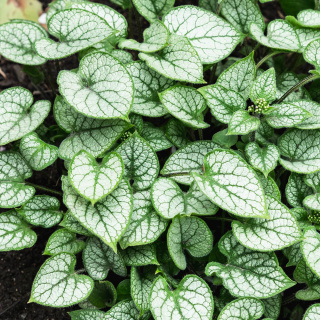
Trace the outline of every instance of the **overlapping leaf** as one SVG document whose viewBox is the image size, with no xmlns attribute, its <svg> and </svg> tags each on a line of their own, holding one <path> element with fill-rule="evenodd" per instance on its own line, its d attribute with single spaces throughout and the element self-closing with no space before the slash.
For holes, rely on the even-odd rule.
<svg viewBox="0 0 320 320">
<path fill-rule="evenodd" d="M 320 312 L 320 303 L 312 305 L 308 308 L 303 318 L 303 320 L 317 320 L 317 318 Z"/>
<path fill-rule="evenodd" d="M 155 247 L 152 243 L 147 245 L 139 246 L 128 247 L 126 250 L 122 251 L 122 255 L 126 265 L 128 266 L 132 266 L 136 267 L 140 266 L 157 265 L 159 264 L 157 260 L 156 252 Z"/>
<path fill-rule="evenodd" d="M 141 15 L 146 18 L 149 22 L 152 22 L 163 16 L 173 7 L 175 0 L 160 0 L 156 1 L 148 0 L 133 0 L 133 2 L 135 6 Z"/>
<path fill-rule="evenodd" d="M 232 116 L 229 122 L 228 129 L 228 135 L 244 135 L 257 130 L 260 124 L 260 120 L 256 117 L 252 116 L 245 110 L 237 110 Z"/>
<path fill-rule="evenodd" d="M 141 132 L 141 137 L 145 139 L 156 152 L 164 150 L 169 148 L 173 145 L 172 144 L 168 139 L 165 134 L 163 128 L 156 127 L 150 123 L 146 122 L 143 124 L 143 128 Z"/>
<path fill-rule="evenodd" d="M 255 102 L 259 99 L 264 99 L 268 102 L 273 102 L 271 101 L 275 100 L 276 94 L 276 83 L 275 72 L 274 68 L 271 68 L 261 74 L 254 82 L 251 88 L 250 93 L 250 97 L 253 102 Z"/>
</svg>

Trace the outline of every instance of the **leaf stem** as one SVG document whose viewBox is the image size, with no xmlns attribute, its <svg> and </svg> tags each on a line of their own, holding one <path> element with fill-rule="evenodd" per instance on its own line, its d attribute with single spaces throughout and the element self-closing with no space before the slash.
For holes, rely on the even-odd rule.
<svg viewBox="0 0 320 320">
<path fill-rule="evenodd" d="M 300 82 L 295 85 L 284 94 L 277 102 L 277 103 L 281 103 L 282 102 L 292 93 L 300 87 L 305 85 L 310 82 L 320 77 L 317 75 L 311 75 L 302 80 Z"/>
<path fill-rule="evenodd" d="M 25 182 L 27 186 L 28 185 L 31 186 L 39 190 L 48 192 L 54 194 L 58 196 L 63 196 L 63 193 L 46 187 L 31 183 L 32 182 Z"/>
<path fill-rule="evenodd" d="M 162 174 L 163 177 L 170 177 L 181 176 L 185 176 L 190 175 L 190 172 L 178 172 L 176 173 Z"/>
<path fill-rule="evenodd" d="M 235 221 L 235 220 L 223 217 L 214 217 L 204 216 L 201 218 L 211 220 L 215 220 L 224 221 L 231 222 Z"/>
<path fill-rule="evenodd" d="M 203 140 L 203 129 L 198 129 L 199 139 L 202 140 Z"/>
<path fill-rule="evenodd" d="M 256 65 L 256 70 L 270 58 L 278 54 L 283 53 L 283 51 L 274 51 L 272 52 L 261 59 Z"/>
</svg>

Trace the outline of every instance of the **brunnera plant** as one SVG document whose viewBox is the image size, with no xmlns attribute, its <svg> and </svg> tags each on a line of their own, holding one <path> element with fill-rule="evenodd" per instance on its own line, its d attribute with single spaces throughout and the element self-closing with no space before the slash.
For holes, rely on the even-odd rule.
<svg viewBox="0 0 320 320">
<path fill-rule="evenodd" d="M 0 55 L 21 65 L 36 88 L 50 77 L 50 72 L 44 75 L 44 64 L 58 68 L 57 87 L 52 80 L 51 96 L 42 90 L 43 99 L 35 102 L 31 91 L 21 87 L 12 87 L 0 92 L 0 144 L 6 149 L 0 153 L 0 207 L 9 209 L 0 214 L 0 251 L 19 250 L 33 246 L 37 239 L 36 229 L 58 227 L 50 236 L 43 252 L 49 256 L 36 275 L 31 292 L 30 302 L 60 308 L 78 305 L 79 309 L 69 313 L 72 319 L 166 320 L 283 319 L 295 313 L 296 319 L 317 320 L 320 315 L 320 249 L 320 20 L 319 1 L 315 1 L 315 7 L 300 11 L 297 15 L 271 21 L 267 25 L 256 0 L 199 0 L 199 6 L 184 5 L 174 7 L 174 0 L 114 0 L 129 17 L 129 25 L 123 15 L 106 5 L 80 0 L 57 0 L 50 5 L 47 15 L 47 31 L 35 22 L 16 20 L 0 25 Z M 32 176 L 57 163 L 63 163 L 54 170 L 62 190 L 50 185 L 35 185 Z M 133 12 L 139 25 L 138 36 L 133 36 Z M 75 60 L 79 61 L 78 68 L 69 65 Z M 146 29 L 141 32 L 141 15 Z M 296 308 L 286 307 L 294 301 Z"/>
</svg>

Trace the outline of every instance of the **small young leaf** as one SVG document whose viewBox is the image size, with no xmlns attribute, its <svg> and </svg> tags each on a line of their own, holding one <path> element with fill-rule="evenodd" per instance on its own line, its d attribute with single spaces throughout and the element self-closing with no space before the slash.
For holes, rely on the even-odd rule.
<svg viewBox="0 0 320 320">
<path fill-rule="evenodd" d="M 303 176 L 295 173 L 291 173 L 287 184 L 285 190 L 286 198 L 289 204 L 293 207 L 302 207 L 304 198 L 305 198 L 313 193 L 311 188 L 304 182 L 304 180 Z"/>
<path fill-rule="evenodd" d="M 210 12 L 194 6 L 180 6 L 172 10 L 165 16 L 163 20 L 170 32 L 187 38 L 190 40 L 191 44 L 196 50 L 203 64 L 215 63 L 222 60 L 231 54 L 231 53 L 244 36 L 228 23 L 218 16 Z"/>
<path fill-rule="evenodd" d="M 100 282 L 95 282 L 95 285 L 93 290 L 88 298 L 88 302 L 92 304 L 95 307 L 101 309 L 107 307 L 111 307 L 116 303 L 117 297 L 117 292 L 114 286 L 111 282 L 107 281 L 98 281 Z"/>
<path fill-rule="evenodd" d="M 203 121 L 203 112 L 206 108 L 206 104 L 204 99 L 200 93 L 195 89 L 190 87 L 177 85 L 159 94 L 160 99 L 167 111 L 172 115 L 184 123 L 188 126 L 196 128 L 206 128 L 210 126 Z"/>
<path fill-rule="evenodd" d="M 126 320 L 124 319 L 133 320 L 139 320 L 139 319 L 143 320 L 147 320 L 149 318 L 140 317 L 139 311 L 132 300 L 126 300 L 120 302 L 111 308 L 107 313 L 103 319 L 104 320 Z"/>
<path fill-rule="evenodd" d="M 150 245 L 136 246 L 130 247 L 123 251 L 122 252 L 123 257 L 124 261 L 127 266 L 133 266 L 137 267 L 138 266 L 159 265 L 158 261 L 157 260 L 156 253 L 154 245 Z"/>
<path fill-rule="evenodd" d="M 71 184 L 84 198 L 90 201 L 93 205 L 98 201 L 104 198 L 112 192 L 118 185 L 122 177 L 124 169 L 122 158 L 116 153 L 110 153 L 104 158 L 100 164 L 98 164 L 92 155 L 85 151 L 81 151 L 75 155 L 70 164 L 68 173 Z"/>
<path fill-rule="evenodd" d="M 229 123 L 228 128 L 228 135 L 244 135 L 257 130 L 260 124 L 260 120 L 259 119 L 255 117 L 250 115 L 247 110 L 237 110 L 232 116 Z"/>
<path fill-rule="evenodd" d="M 94 286 L 93 280 L 89 277 L 84 275 L 78 275 L 74 270 L 76 262 L 75 256 L 69 253 L 60 253 L 46 260 L 39 270 L 33 283 L 31 294 L 30 302 L 35 302 L 45 306 L 58 307 L 67 307 L 78 303 L 89 296 Z"/>
<path fill-rule="evenodd" d="M 318 317 L 320 313 L 320 303 L 316 304 L 314 304 L 308 308 L 305 314 L 304 315 L 303 320 L 317 320 Z"/>
<path fill-rule="evenodd" d="M 143 34 L 144 42 L 140 43 L 133 39 L 122 39 L 119 44 L 119 48 L 123 49 L 134 50 L 146 53 L 151 53 L 159 51 L 166 47 L 168 44 L 169 33 L 167 29 L 164 24 L 160 21 L 154 21 L 150 26 L 150 27 L 145 30 Z"/>
<path fill-rule="evenodd" d="M 151 123 L 147 122 L 145 122 L 143 126 L 143 130 L 141 132 L 141 137 L 145 139 L 156 152 L 164 150 L 169 148 L 172 147 L 172 143 L 170 142 L 166 136 L 164 131 L 162 128 L 156 127 Z"/>
<path fill-rule="evenodd" d="M 37 235 L 15 210 L 11 210 L 0 214 L 0 252 L 7 251 L 15 250 L 19 250 L 32 247 L 35 243 L 37 239 Z"/>
<path fill-rule="evenodd" d="M 92 233 L 82 226 L 78 220 L 77 221 L 75 217 L 71 216 L 73 215 L 69 212 L 71 211 L 67 211 L 62 221 L 59 225 L 75 233 L 87 236 L 91 236 L 92 234 Z"/>
<path fill-rule="evenodd" d="M 49 101 L 43 100 L 37 101 L 32 107 L 33 97 L 30 91 L 21 87 L 11 87 L 11 88 L 4 90 L 0 93 L 0 145 L 4 145 L 8 143 L 19 139 L 36 129 L 42 123 L 49 113 L 51 105 Z"/>
<path fill-rule="evenodd" d="M 236 135 L 227 135 L 228 128 L 215 133 L 212 138 L 212 141 L 218 144 L 223 147 L 230 148 L 235 145 L 238 141 L 238 136 Z"/>
<path fill-rule="evenodd" d="M 152 22 L 163 16 L 173 7 L 175 0 L 159 0 L 155 1 L 149 0 L 133 0 L 133 3 L 140 14 L 144 17 L 150 22 Z"/>
<path fill-rule="evenodd" d="M 287 16 L 286 19 L 288 21 L 292 24 L 299 27 L 315 28 L 319 28 L 320 26 L 320 12 L 316 10 L 312 10 L 311 9 L 307 10 L 304 10 L 299 12 L 297 16 L 297 20 L 295 17 L 291 16 Z"/>
</svg>

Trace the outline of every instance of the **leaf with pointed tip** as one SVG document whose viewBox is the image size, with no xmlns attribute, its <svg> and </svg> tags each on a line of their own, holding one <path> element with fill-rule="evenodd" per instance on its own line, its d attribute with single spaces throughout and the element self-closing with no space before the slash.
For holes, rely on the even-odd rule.
<svg viewBox="0 0 320 320">
<path fill-rule="evenodd" d="M 20 154 L 13 152 L 0 152 L 0 208 L 10 208 L 17 207 L 25 203 L 30 199 L 31 199 L 35 192 L 34 188 L 25 184 L 24 180 L 32 176 L 32 171 Z"/>
<path fill-rule="evenodd" d="M 289 260 L 286 266 L 288 267 L 297 265 L 300 260 L 304 258 L 303 257 L 301 250 L 301 246 L 300 243 L 297 243 L 293 245 L 284 249 L 283 252 L 283 253 L 288 259 Z"/>
<path fill-rule="evenodd" d="M 297 265 L 293 275 L 295 280 L 299 283 L 303 283 L 307 284 L 308 287 L 306 289 L 297 291 L 296 294 L 296 298 L 300 300 L 307 300 L 307 301 L 320 299 L 320 281 L 319 277 L 316 276 L 307 265 L 304 260 L 301 260 Z"/>
<path fill-rule="evenodd" d="M 249 162 L 254 168 L 260 171 L 267 177 L 270 172 L 276 168 L 278 160 L 280 156 L 280 152 L 276 146 L 272 144 L 268 144 L 266 147 L 262 148 L 255 142 L 251 142 L 246 145 L 245 152 Z"/>
<path fill-rule="evenodd" d="M 159 264 L 157 260 L 155 248 L 153 244 L 148 244 L 148 245 L 129 247 L 122 251 L 122 255 L 125 263 L 128 266 L 136 266 L 134 267 L 140 266 L 155 265 L 159 265 Z"/>
<path fill-rule="evenodd" d="M 10 210 L 0 214 L 0 252 L 6 251 L 17 250 L 21 250 L 25 248 L 29 248 L 33 246 L 37 239 L 37 235 L 15 210 Z"/>
<path fill-rule="evenodd" d="M 63 140 L 59 148 L 59 157 L 65 160 L 70 160 L 81 150 L 87 151 L 95 157 L 101 156 L 106 151 L 121 137 L 123 133 L 131 127 L 129 123 L 122 120 L 106 120 L 89 118 L 77 112 L 61 97 L 57 95 L 54 105 L 54 116 L 59 126 L 64 130 L 71 134 L 64 140 Z"/>
<path fill-rule="evenodd" d="M 167 78 L 180 81 L 194 83 L 206 83 L 203 79 L 203 67 L 196 51 L 187 38 L 173 34 L 169 36 L 168 42 L 168 46 L 161 51 L 154 54 L 139 53 L 139 58 L 144 61 L 149 67 Z"/>
<path fill-rule="evenodd" d="M 233 296 L 240 297 L 269 298 L 295 285 L 295 282 L 289 279 L 279 265 L 276 255 L 272 252 L 256 252 L 241 245 L 232 234 L 232 232 L 228 232 L 219 240 L 219 249 L 228 259 L 228 265 L 223 265 L 216 262 L 209 263 L 206 268 L 206 274 L 211 275 L 215 274 L 222 279 L 224 287 L 228 289 Z"/>
<path fill-rule="evenodd" d="M 259 119 L 255 117 L 250 115 L 247 110 L 237 110 L 232 116 L 229 123 L 228 128 L 228 135 L 245 135 L 253 131 L 257 130 L 260 124 L 260 120 Z"/>
<path fill-rule="evenodd" d="M 279 318 L 282 306 L 282 296 L 281 294 L 277 294 L 267 299 L 263 299 L 262 301 L 264 305 L 264 310 L 265 308 L 264 315 L 266 317 L 271 319 L 268 320 L 274 320 Z"/>
<path fill-rule="evenodd" d="M 116 59 L 106 53 L 94 52 L 87 55 L 80 61 L 79 70 L 77 73 L 70 71 L 63 70 L 59 74 L 57 81 L 59 85 L 59 90 L 69 104 L 79 112 L 86 116 L 103 119 L 119 118 L 127 120 L 130 109 L 132 104 L 134 88 L 132 79 L 125 67 Z"/>
<path fill-rule="evenodd" d="M 19 139 L 36 129 L 42 123 L 49 113 L 51 105 L 49 101 L 43 100 L 37 101 L 32 107 L 33 97 L 30 91 L 21 87 L 11 87 L 11 88 L 4 90 L 0 93 L 0 145 L 4 145 L 8 143 Z"/>
<path fill-rule="evenodd" d="M 320 26 L 320 12 L 316 10 L 308 9 L 307 10 L 303 10 L 298 13 L 297 18 L 296 18 L 292 16 L 287 16 L 286 19 L 288 21 L 292 24 L 299 27 L 315 28 L 319 28 Z"/>
<path fill-rule="evenodd" d="M 75 217 L 74 218 L 68 209 L 62 221 L 59 225 L 75 233 L 87 236 L 91 236 L 92 234 L 92 233 L 82 226 L 78 220 L 77 221 Z"/>
<path fill-rule="evenodd" d="M 254 81 L 256 72 L 255 63 L 253 56 L 253 52 L 251 54 L 244 58 L 236 62 L 223 72 L 220 75 L 217 80 L 216 85 L 219 85 L 229 90 L 232 90 L 242 95 L 245 100 L 249 97 L 250 89 Z"/>
<path fill-rule="evenodd" d="M 168 176 L 172 175 L 172 179 L 179 183 L 190 185 L 193 181 L 193 178 L 191 176 L 191 172 L 203 173 L 203 164 L 204 158 L 208 153 L 214 149 L 219 147 L 219 145 L 211 141 L 197 141 L 189 144 L 181 148 L 174 153 L 169 157 L 161 171 L 161 175 Z M 179 176 L 179 173 L 186 173 L 183 175 Z"/>
<path fill-rule="evenodd" d="M 315 228 L 316 227 L 309 227 L 304 230 L 303 239 L 301 245 L 301 249 L 305 260 L 309 268 L 319 277 L 320 277 L 320 235 Z"/>
<path fill-rule="evenodd" d="M 194 275 L 186 275 L 181 281 L 178 287 L 175 291 L 171 291 L 166 280 L 160 276 L 155 280 L 152 286 L 149 300 L 152 313 L 155 319 L 156 320 L 172 320 L 176 319 L 195 320 L 212 320 L 214 305 L 211 291 L 205 281 L 199 277 Z"/>
<path fill-rule="evenodd" d="M 80 309 L 82 310 L 77 310 L 69 312 L 68 311 L 69 316 L 70 314 L 71 320 L 103 320 L 105 316 L 106 313 L 102 311 L 98 310 Z"/>
<path fill-rule="evenodd" d="M 166 130 L 165 132 L 167 137 L 176 147 L 181 148 L 187 145 L 190 141 L 188 137 L 186 136 L 188 135 L 187 128 L 182 122 L 174 118 L 173 118 L 168 121 L 168 122 L 166 126 Z"/>
<path fill-rule="evenodd" d="M 254 298 L 240 298 L 231 302 L 225 306 L 219 315 L 218 320 L 254 320 L 259 319 L 263 315 L 264 311 L 264 307 L 263 303 L 259 300 Z"/>
<path fill-rule="evenodd" d="M 108 245 L 116 252 L 117 250 L 117 244 L 129 224 L 132 208 L 132 195 L 130 187 L 127 181 L 123 180 L 119 183 L 118 187 L 109 195 L 105 198 L 96 203 L 94 208 L 90 202 L 83 198 L 73 189 L 66 176 L 62 176 L 64 196 L 64 202 L 74 217 L 86 228 Z"/>
<path fill-rule="evenodd" d="M 48 21 L 48 32 L 55 37 L 59 39 L 58 43 L 46 37 L 35 42 L 35 49 L 40 56 L 46 59 L 60 59 L 71 55 L 79 51 L 87 48 L 107 38 L 115 32 L 104 19 L 93 13 L 85 10 L 77 9 L 67 9 L 56 12 Z"/>
<path fill-rule="evenodd" d="M 24 136 L 21 140 L 19 148 L 21 153 L 24 158 L 28 163 L 33 170 L 40 171 L 44 169 L 54 163 L 58 157 L 58 148 L 55 146 L 46 143 L 40 139 L 37 133 L 33 132 Z"/>
<path fill-rule="evenodd" d="M 148 244 L 153 242 L 157 240 L 161 234 L 165 231 L 168 222 L 157 214 L 154 209 L 151 200 L 150 195 L 150 191 L 142 191 L 134 193 L 133 198 L 133 209 L 132 214 L 129 225 L 125 232 L 120 240 L 120 245 L 122 249 L 124 249 L 130 246 L 136 246 Z"/>
<path fill-rule="evenodd" d="M 81 151 L 75 155 L 70 164 L 68 173 L 71 184 L 82 196 L 93 204 L 109 195 L 118 185 L 123 175 L 124 167 L 122 159 L 118 154 L 113 152 L 104 157 L 101 163 L 99 165 L 92 155 L 85 151 Z"/>
<path fill-rule="evenodd" d="M 162 103 L 167 110 L 170 114 L 177 118 L 185 124 L 193 128 L 206 128 L 210 126 L 203 121 L 203 112 L 206 108 L 206 104 L 205 100 L 199 92 L 195 88 L 184 86 L 176 85 L 159 94 L 160 99 Z"/>
<path fill-rule="evenodd" d="M 172 144 L 168 139 L 165 134 L 164 130 L 162 128 L 156 127 L 151 123 L 147 122 L 143 123 L 143 128 L 141 132 L 141 137 L 145 139 L 156 152 L 164 150 L 169 148 L 173 145 Z"/>
<path fill-rule="evenodd" d="M 10 60 L 24 65 L 40 65 L 45 63 L 46 59 L 38 55 L 33 46 L 35 42 L 41 39 L 48 38 L 48 36 L 44 28 L 43 28 L 37 23 L 31 21 L 23 20 L 15 20 L 10 22 L 2 24 L 0 27 L 0 54 Z"/>
<path fill-rule="evenodd" d="M 265 26 L 265 22 L 258 5 L 252 0 L 224 0 L 221 6 L 221 12 L 224 17 L 238 30 L 245 34 L 249 34 L 249 27 L 252 22 L 259 26 L 260 29 L 264 30 Z"/>
<path fill-rule="evenodd" d="M 268 212 L 270 219 L 249 219 L 243 222 L 237 221 L 233 221 L 232 224 L 233 234 L 241 244 L 250 249 L 265 252 L 279 250 L 292 245 L 301 240 L 302 236 L 299 226 L 294 216 L 287 207 L 278 200 L 270 196 L 266 196 Z"/>
<path fill-rule="evenodd" d="M 224 88 L 220 85 L 212 85 L 208 86 L 202 87 L 198 89 L 203 96 L 204 96 L 213 116 L 220 122 L 228 124 L 231 119 L 233 114 L 237 111 L 241 109 L 243 110 L 246 109 L 246 102 L 243 98 L 241 94 L 229 89 Z"/>
<path fill-rule="evenodd" d="M 257 172 L 257 175 L 260 181 L 264 191 L 265 195 L 268 195 L 273 197 L 279 200 L 281 200 L 281 194 L 279 188 L 274 180 L 269 176 L 266 178 L 261 172 Z"/>
<path fill-rule="evenodd" d="M 155 1 L 149 0 L 133 0 L 133 3 L 136 8 L 140 14 L 144 17 L 150 22 L 152 22 L 164 16 L 174 5 L 175 0 L 159 0 Z"/>
<path fill-rule="evenodd" d="M 320 39 L 316 39 L 308 44 L 303 53 L 304 59 L 308 62 L 316 67 L 316 68 L 320 66 Z"/>
<path fill-rule="evenodd" d="M 143 61 L 138 61 L 128 64 L 126 67 L 132 78 L 135 87 L 134 98 L 131 112 L 151 117 L 159 117 L 167 114 L 167 110 L 165 110 L 160 101 L 158 94 L 158 92 L 162 92 L 170 87 L 174 84 L 173 80 L 166 78 L 147 66 Z"/>
<path fill-rule="evenodd" d="M 286 169 L 293 172 L 307 174 L 315 172 L 320 170 L 320 134 L 319 130 L 305 130 L 293 129 L 286 132 L 279 138 L 278 143 L 278 147 L 282 156 L 279 160 L 280 164 Z"/>
<path fill-rule="evenodd" d="M 156 154 L 149 144 L 136 133 L 134 133 L 118 147 L 114 150 L 122 157 L 124 164 L 124 176 L 125 176 L 134 181 L 133 186 L 135 188 L 138 190 L 143 190 L 149 188 L 152 184 L 158 175 L 159 169 L 159 165 L 158 158 Z"/>
<path fill-rule="evenodd" d="M 30 302 L 35 302 L 42 305 L 54 307 L 67 307 L 78 303 L 89 296 L 94 286 L 93 280 L 88 276 L 76 274 L 74 270 L 76 262 L 75 256 L 69 253 L 60 253 L 46 260 L 39 270 L 34 280 L 32 288 Z"/>
<path fill-rule="evenodd" d="M 43 254 L 46 255 L 54 255 L 63 252 L 71 253 L 72 254 L 76 254 L 83 250 L 85 244 L 82 240 L 77 240 L 76 235 L 76 234 L 66 229 L 60 229 L 56 231 L 49 237 L 49 238 Z"/>
<path fill-rule="evenodd" d="M 285 190 L 286 198 L 289 204 L 293 207 L 302 207 L 304 198 L 312 194 L 312 190 L 304 181 L 304 177 L 301 175 L 295 173 L 291 173 L 287 184 Z"/>
<path fill-rule="evenodd" d="M 250 23 L 250 32 L 255 40 L 256 40 L 261 44 L 268 47 L 275 49 L 290 51 L 297 51 L 300 49 L 300 45 L 298 37 L 293 27 L 287 22 L 279 19 L 280 20 L 274 20 L 269 23 L 267 30 L 267 36 L 264 35 L 264 30 L 260 28 L 261 27 L 254 23 Z"/>
<path fill-rule="evenodd" d="M 275 100 L 276 94 L 276 81 L 275 72 L 274 68 L 271 68 L 261 74 L 254 82 L 251 88 L 250 93 L 250 97 L 253 102 L 255 102 L 260 98 L 264 98 L 267 102 L 271 102 Z"/>
<path fill-rule="evenodd" d="M 110 269 L 119 276 L 124 277 L 127 275 L 127 270 L 122 257 L 119 253 L 117 254 L 107 245 L 102 241 L 98 238 L 94 237 L 93 238 L 89 238 L 83 251 L 83 262 L 86 269 L 89 275 L 95 280 L 104 280 L 107 276 Z"/>
<path fill-rule="evenodd" d="M 165 16 L 163 20 L 169 31 L 171 33 L 188 38 L 193 46 L 196 50 L 203 64 L 215 63 L 222 60 L 230 55 L 239 42 L 243 39 L 243 35 L 236 30 L 233 26 L 218 16 L 201 8 L 193 6 L 180 6 L 172 10 Z"/>
<path fill-rule="evenodd" d="M 108 311 L 103 319 L 104 320 L 139 320 L 139 319 L 143 320 L 147 320 L 149 318 L 140 318 L 140 314 L 139 311 L 132 300 L 126 300 L 118 303 L 114 306 Z"/>
<path fill-rule="evenodd" d="M 61 204 L 57 198 L 45 195 L 41 195 L 39 196 L 35 196 L 27 202 L 23 204 L 21 209 L 19 209 L 19 214 L 28 222 L 33 225 L 40 226 L 46 228 L 50 228 L 55 225 L 59 223 L 62 217 L 62 213 L 59 209 Z"/>
<path fill-rule="evenodd" d="M 119 48 L 123 49 L 134 50 L 146 53 L 151 53 L 159 51 L 165 48 L 168 44 L 169 33 L 167 29 L 164 24 L 160 21 L 156 21 L 151 23 L 150 27 L 143 32 L 143 36 L 144 42 L 140 43 L 133 39 L 124 39 L 120 40 L 119 44 Z"/>
<path fill-rule="evenodd" d="M 320 129 L 320 105 L 314 101 L 300 100 L 301 101 L 297 101 L 290 103 L 305 110 L 311 114 L 311 116 L 306 118 L 300 123 L 294 126 L 297 128 L 302 129 Z"/>
<path fill-rule="evenodd" d="M 305 314 L 304 315 L 303 320 L 317 320 L 318 317 L 320 313 L 320 303 L 316 304 L 314 304 L 308 308 Z"/>
<path fill-rule="evenodd" d="M 184 217 L 176 216 L 173 220 L 168 230 L 167 238 L 167 242 L 169 253 L 175 264 L 180 270 L 185 270 L 187 266 L 186 256 L 185 258 L 184 250 L 188 251 L 191 256 L 198 258 L 206 256 L 210 253 L 213 247 L 213 239 L 212 234 L 206 223 L 201 219 L 197 217 Z"/>
</svg>

